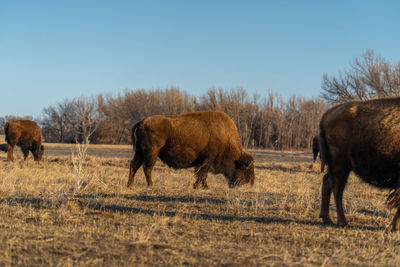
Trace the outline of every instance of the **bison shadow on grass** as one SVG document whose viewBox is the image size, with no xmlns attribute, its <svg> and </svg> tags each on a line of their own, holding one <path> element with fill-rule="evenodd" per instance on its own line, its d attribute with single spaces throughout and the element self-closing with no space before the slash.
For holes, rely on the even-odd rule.
<svg viewBox="0 0 400 267">
<path fill-rule="evenodd" d="M 266 224 L 278 223 L 279 224 L 289 224 L 293 223 L 302 225 L 315 226 L 321 226 L 324 224 L 313 221 L 278 218 L 274 216 L 268 217 L 241 216 L 204 213 L 195 214 L 193 213 L 186 213 L 171 211 L 160 211 L 151 209 L 137 208 L 118 205 L 104 205 L 101 201 L 97 202 L 89 199 L 94 199 L 99 196 L 93 195 L 84 195 L 80 197 L 78 196 L 72 199 L 87 209 L 86 216 L 90 216 L 97 213 L 90 212 L 90 210 L 98 212 L 105 212 L 125 214 L 127 213 L 149 215 L 153 216 L 155 215 L 164 216 L 172 218 L 178 216 L 184 218 L 188 218 L 211 221 L 225 221 L 232 222 L 236 221 L 241 222 L 254 222 Z M 0 204 L 6 204 L 10 206 L 23 206 L 43 210 L 57 208 L 71 200 L 52 202 L 53 201 L 37 198 L 4 198 L 0 200 Z M 190 200 L 199 200 L 198 198 L 186 197 L 160 197 L 162 202 L 166 200 L 174 202 L 178 202 Z M 360 226 L 355 225 L 353 226 L 348 226 L 349 229 L 355 229 L 375 231 L 381 231 L 385 229 L 384 227 Z M 144 196 L 138 196 L 139 199 L 154 199 L 152 197 Z M 389 218 L 386 214 L 376 215 L 380 217 Z M 226 200 L 217 200 L 217 201 L 224 205 Z M 213 201 L 205 197 L 204 202 L 211 202 Z M 340 226 L 331 225 L 330 227 L 337 228 Z M 113 218 L 113 216 L 105 216 L 105 218 Z M 365 212 L 364 210 L 360 210 L 361 214 Z M 159 199 L 157 196 L 155 199 Z"/>
</svg>

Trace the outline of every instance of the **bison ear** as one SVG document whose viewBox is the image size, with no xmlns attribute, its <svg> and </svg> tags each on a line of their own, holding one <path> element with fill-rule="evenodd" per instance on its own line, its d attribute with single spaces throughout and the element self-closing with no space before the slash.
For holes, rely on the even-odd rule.
<svg viewBox="0 0 400 267">
<path fill-rule="evenodd" d="M 250 155 L 246 153 L 243 153 L 239 158 L 238 160 L 235 160 L 235 168 L 237 169 L 246 170 L 250 165 L 254 163 L 254 158 Z"/>
</svg>

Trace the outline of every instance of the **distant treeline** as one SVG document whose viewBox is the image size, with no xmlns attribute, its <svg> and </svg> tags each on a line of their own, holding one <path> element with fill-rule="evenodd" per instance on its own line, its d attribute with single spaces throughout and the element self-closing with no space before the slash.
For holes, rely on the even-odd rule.
<svg viewBox="0 0 400 267">
<path fill-rule="evenodd" d="M 250 148 L 289 149 L 301 149 L 310 147 L 313 135 L 317 133 L 318 123 L 326 107 L 322 99 L 315 98 L 309 99 L 293 96 L 286 100 L 274 93 L 269 93 L 265 98 L 255 94 L 250 96 L 245 89 L 239 88 L 230 90 L 210 89 L 203 95 L 199 97 L 194 96 L 175 88 L 170 88 L 163 90 L 127 90 L 116 96 L 100 94 L 94 97 L 79 97 L 71 100 L 67 99 L 44 109 L 41 118 L 35 120 L 40 124 L 44 138 L 48 142 L 81 142 L 88 136 L 91 143 L 126 144 L 131 142 L 130 130 L 135 123 L 148 116 L 158 114 L 178 114 L 197 111 L 212 110 L 223 111 L 230 115 L 238 127 L 243 145 Z M 0 118 L 1 127 L 7 121 L 17 117 L 11 116 Z"/>
<path fill-rule="evenodd" d="M 125 144 L 131 142 L 130 131 L 133 125 L 140 120 L 148 116 L 158 114 L 178 114 L 197 111 L 212 110 L 224 111 L 234 120 L 239 130 L 242 142 L 245 147 L 256 148 L 281 149 L 299 149 L 310 148 L 313 136 L 318 133 L 318 126 L 320 118 L 329 105 L 355 100 L 360 101 L 376 98 L 400 96 L 400 62 L 390 63 L 380 56 L 375 54 L 373 50 L 367 50 L 351 62 L 349 68 L 335 76 L 324 74 L 322 85 L 322 98 L 305 99 L 294 95 L 288 99 L 284 99 L 276 94 L 270 92 L 267 96 L 249 95 L 245 89 L 240 88 L 229 90 L 211 89 L 201 96 L 194 96 L 175 88 L 151 90 L 126 90 L 117 96 L 99 94 L 94 97 L 83 97 L 70 100 L 66 99 L 44 109 L 41 118 L 35 120 L 41 125 L 44 137 L 47 142 L 81 142 L 87 138 L 93 143 Z M 0 126 L 5 126 L 5 122 L 17 118 L 14 116 L 7 116 L 0 119 Z"/>
</svg>

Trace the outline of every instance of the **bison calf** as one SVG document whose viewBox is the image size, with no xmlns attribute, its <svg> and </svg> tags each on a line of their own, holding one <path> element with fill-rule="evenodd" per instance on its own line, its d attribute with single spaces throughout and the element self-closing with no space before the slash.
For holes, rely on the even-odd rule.
<svg viewBox="0 0 400 267">
<path fill-rule="evenodd" d="M 178 169 L 194 167 L 196 179 L 193 187 L 197 189 L 200 185 L 204 188 L 208 188 L 206 180 L 208 171 L 222 174 L 227 178 L 230 188 L 245 183 L 254 183 L 254 160 L 252 156 L 242 150 L 237 128 L 231 118 L 223 112 L 206 111 L 180 115 L 158 116 L 151 116 L 137 123 L 132 130 L 132 137 L 135 153 L 130 165 L 129 177 L 127 186 L 132 187 L 136 171 L 143 164 L 144 173 L 149 187 L 152 183 L 151 172 L 158 156 L 168 166 Z"/>
<path fill-rule="evenodd" d="M 330 223 L 329 212 L 329 205 L 331 194 L 333 193 L 337 210 L 338 224 L 342 226 L 347 224 L 342 205 L 342 196 L 350 171 L 354 171 L 361 179 L 375 186 L 382 188 L 394 189 L 394 193 L 390 194 L 388 201 L 389 206 L 397 208 L 397 212 L 392 223 L 392 230 L 400 230 L 400 112 L 400 97 L 391 99 L 381 99 L 362 102 L 349 102 L 332 108 L 324 114 L 320 122 L 320 150 L 322 161 L 327 163 L 329 172 L 323 177 L 321 211 L 320 215 L 324 223 Z"/>
<path fill-rule="evenodd" d="M 41 131 L 39 126 L 35 122 L 28 120 L 14 120 L 16 121 L 7 122 L 4 129 L 5 133 L 5 138 L 8 145 L 7 149 L 8 151 L 7 159 L 10 161 L 14 161 L 13 152 L 15 145 L 20 147 L 22 151 L 24 156 L 24 161 L 28 156 L 30 150 L 34 157 L 35 162 L 41 159 L 45 148 L 41 144 Z"/>
</svg>

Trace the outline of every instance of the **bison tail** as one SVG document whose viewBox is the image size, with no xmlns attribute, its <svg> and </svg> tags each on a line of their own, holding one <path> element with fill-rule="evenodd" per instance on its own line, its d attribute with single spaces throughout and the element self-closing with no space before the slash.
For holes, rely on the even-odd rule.
<svg viewBox="0 0 400 267">
<path fill-rule="evenodd" d="M 143 123 L 144 119 L 140 121 L 135 124 L 132 128 L 131 135 L 132 143 L 135 148 L 136 145 L 136 138 L 135 133 L 138 127 Z"/>
<path fill-rule="evenodd" d="M 329 172 L 330 165 L 329 148 L 326 142 L 326 139 L 325 132 L 321 129 L 320 133 L 319 144 L 321 160 L 321 172 L 324 172 L 325 163 L 326 164 L 328 165 L 328 170 Z"/>
<path fill-rule="evenodd" d="M 392 209 L 396 208 L 400 208 L 400 188 L 399 188 L 395 190 L 394 190 L 389 194 L 387 198 L 386 203 L 387 204 L 388 208 L 392 208 Z"/>
</svg>

